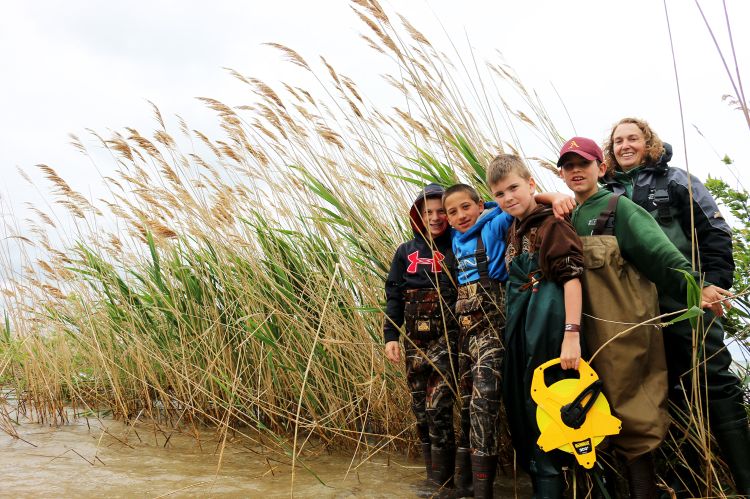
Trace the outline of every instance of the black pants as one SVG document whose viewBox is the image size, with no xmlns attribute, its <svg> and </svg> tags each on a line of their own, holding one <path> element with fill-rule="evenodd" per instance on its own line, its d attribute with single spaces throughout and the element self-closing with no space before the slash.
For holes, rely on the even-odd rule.
<svg viewBox="0 0 750 499">
<path fill-rule="evenodd" d="M 693 333 L 689 321 L 685 320 L 666 327 L 663 331 L 668 370 L 670 400 L 682 407 L 686 405 L 686 401 L 692 396 L 694 365 L 696 366 L 700 392 L 703 399 L 703 407 L 709 408 L 712 427 L 725 422 L 745 420 L 747 425 L 747 417 L 743 403 L 743 394 L 739 379 L 729 370 L 732 360 L 731 355 L 724 343 L 724 332 L 721 322 L 708 310 L 703 316 L 704 327 L 696 332 L 697 352 L 693 353 Z M 671 311 L 662 302 L 661 309 L 663 314 Z"/>
</svg>

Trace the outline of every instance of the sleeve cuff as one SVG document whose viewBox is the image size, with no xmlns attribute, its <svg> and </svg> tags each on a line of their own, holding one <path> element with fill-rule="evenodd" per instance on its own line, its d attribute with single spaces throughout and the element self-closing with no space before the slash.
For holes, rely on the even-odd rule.
<svg viewBox="0 0 750 499">
<path fill-rule="evenodd" d="M 384 332 L 384 342 L 387 343 L 391 341 L 398 341 L 400 336 L 400 334 L 398 331 L 388 330 Z"/>
</svg>

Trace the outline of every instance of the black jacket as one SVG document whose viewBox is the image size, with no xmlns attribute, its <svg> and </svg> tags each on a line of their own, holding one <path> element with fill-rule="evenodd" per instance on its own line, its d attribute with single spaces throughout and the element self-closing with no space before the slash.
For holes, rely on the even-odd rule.
<svg viewBox="0 0 750 499">
<path fill-rule="evenodd" d="M 700 272 L 704 274 L 706 281 L 726 289 L 730 288 L 733 281 L 734 263 L 732 253 L 732 244 L 731 229 L 722 216 L 712 195 L 698 179 L 681 169 L 669 166 L 668 163 L 672 156 L 672 146 L 665 143 L 665 152 L 655 165 L 647 165 L 633 172 L 616 172 L 615 176 L 604 178 L 605 187 L 616 193 L 626 193 L 625 183 L 632 183 L 632 200 L 654 216 L 669 236 L 669 232 L 665 229 L 665 221 L 660 219 L 655 194 L 659 182 L 664 185 L 668 195 L 668 205 L 687 240 L 691 240 L 691 206 L 692 206 L 700 260 Z M 691 182 L 692 194 L 692 203 L 687 184 Z M 691 260 L 691 254 L 686 254 L 687 259 Z M 679 249 L 679 244 L 673 240 Z"/>
<path fill-rule="evenodd" d="M 422 222 L 421 209 L 424 198 L 442 197 L 444 189 L 436 184 L 429 184 L 419 193 L 410 210 L 410 220 L 414 235 L 413 239 L 402 244 L 396 250 L 385 285 L 386 299 L 384 330 L 385 343 L 398 340 L 400 333 L 399 328 L 404 323 L 405 291 L 409 289 L 433 289 L 439 285 L 443 297 L 451 307 L 455 299 L 454 281 L 451 277 L 451 272 L 454 267 L 449 229 L 437 238 L 429 239 L 429 233 Z"/>
</svg>

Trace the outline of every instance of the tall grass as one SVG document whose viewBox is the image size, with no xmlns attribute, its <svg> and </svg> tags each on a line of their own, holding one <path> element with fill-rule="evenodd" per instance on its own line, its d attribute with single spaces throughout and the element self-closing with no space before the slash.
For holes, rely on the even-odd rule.
<svg viewBox="0 0 750 499">
<path fill-rule="evenodd" d="M 2 366 L 4 379 L 15 386 L 21 408 L 45 422 L 64 423 L 68 404 L 81 409 L 111 408 L 116 417 L 131 421 L 146 417 L 174 424 L 211 424 L 223 430 L 249 427 L 266 432 L 272 445 L 286 446 L 275 435 L 317 436 L 336 446 L 370 447 L 375 435 L 386 438 L 378 442 L 402 447 L 411 441 L 412 422 L 401 368 L 384 363 L 381 342 L 383 283 L 394 248 L 411 235 L 405 217 L 414 194 L 427 180 L 449 184 L 460 180 L 482 185 L 486 161 L 506 147 L 520 149 L 519 130 L 525 128 L 553 154 L 561 140 L 541 106 L 506 66 L 492 63 L 471 73 L 456 66 L 405 19 L 391 18 L 375 1 L 356 1 L 352 7 L 363 24 L 365 42 L 384 56 L 392 72 L 382 76 L 400 104 L 378 108 L 360 91 L 356 83 L 323 58 L 315 65 L 290 48 L 271 42 L 269 50 L 277 50 L 316 85 L 305 89 L 291 82 L 266 82 L 231 71 L 251 92 L 251 102 L 231 106 L 209 97 L 201 99 L 216 117 L 223 134 L 213 139 L 176 117 L 173 128 L 154 105 L 155 130 L 146 133 L 130 128 L 105 136 L 93 133 L 93 144 L 110 152 L 111 163 L 97 166 L 109 196 L 93 201 L 80 194 L 50 165 L 38 165 L 52 187 L 53 200 L 71 215 L 67 234 L 59 234 L 54 214 L 36 210 L 37 220 L 20 235 L 29 246 L 24 277 L 6 276 L 11 285 L 4 297 L 7 314 Z M 73 145 L 86 155 L 89 144 L 73 136 Z M 514 110 L 508 102 L 527 107 L 525 112 Z M 513 130 L 501 134 L 498 120 Z M 57 248 L 49 240 L 69 241 Z"/>
<path fill-rule="evenodd" d="M 91 201 L 75 191 L 52 167 L 39 165 L 53 188 L 54 200 L 69 213 L 72 230 L 56 237 L 69 243 L 56 248 L 49 233 L 60 230 L 50 214 L 37 210 L 37 218 L 20 237 L 27 254 L 24 276 L 4 276 L 11 285 L 3 294 L 6 315 L 1 341 L 0 376 L 16 393 L 20 410 L 47 423 L 65 423 L 69 406 L 82 410 L 106 408 L 130 423 L 145 418 L 186 429 L 209 423 L 220 432 L 237 431 L 296 458 L 311 436 L 333 447 L 355 448 L 367 455 L 388 446 L 404 448 L 413 441 L 413 423 L 401 369 L 384 362 L 381 342 L 383 282 L 395 246 L 410 236 L 405 214 L 416 189 L 428 180 L 448 184 L 461 180 L 483 187 L 484 165 L 503 149 L 523 152 L 522 141 L 536 141 L 553 157 L 562 141 L 543 105 L 506 66 L 492 62 L 468 69 L 433 47 L 429 40 L 406 20 L 387 14 L 375 0 L 355 0 L 352 7 L 363 24 L 365 42 L 389 61 L 391 72 L 382 77 L 399 96 L 398 107 L 373 105 L 354 82 L 323 58 L 315 65 L 289 47 L 269 44 L 316 84 L 305 89 L 292 82 L 266 82 L 231 71 L 250 90 L 251 102 L 231 106 L 211 98 L 202 99 L 223 130 L 220 137 L 209 137 L 177 117 L 172 127 L 154 105 L 155 130 L 146 133 L 130 128 L 105 136 L 93 133 L 93 143 L 109 152 L 112 163 L 97 168 L 114 173 L 101 178 L 109 196 Z M 537 176 L 544 179 L 552 165 L 542 158 L 529 158 Z M 87 144 L 73 136 L 74 145 L 86 154 Z"/>
</svg>

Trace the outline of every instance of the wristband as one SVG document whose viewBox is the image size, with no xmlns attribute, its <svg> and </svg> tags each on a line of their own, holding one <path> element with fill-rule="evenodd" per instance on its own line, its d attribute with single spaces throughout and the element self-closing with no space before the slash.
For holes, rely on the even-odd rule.
<svg viewBox="0 0 750 499">
<path fill-rule="evenodd" d="M 567 323 L 569 324 L 565 324 L 564 329 L 565 332 L 580 332 L 580 325 L 578 324 L 573 324 Z"/>
</svg>

